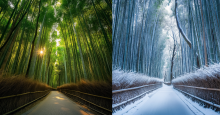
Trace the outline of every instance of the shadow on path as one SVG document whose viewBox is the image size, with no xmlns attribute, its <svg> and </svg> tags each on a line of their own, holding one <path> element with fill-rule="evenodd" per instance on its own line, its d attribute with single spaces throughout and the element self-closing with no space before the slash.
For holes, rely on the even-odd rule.
<svg viewBox="0 0 220 115">
<path fill-rule="evenodd" d="M 21 115 L 88 115 L 92 114 L 87 110 L 74 102 L 68 98 L 68 97 L 61 93 L 57 91 L 51 91 L 48 95 L 43 101 L 36 105 L 32 108 L 26 112 Z"/>
</svg>

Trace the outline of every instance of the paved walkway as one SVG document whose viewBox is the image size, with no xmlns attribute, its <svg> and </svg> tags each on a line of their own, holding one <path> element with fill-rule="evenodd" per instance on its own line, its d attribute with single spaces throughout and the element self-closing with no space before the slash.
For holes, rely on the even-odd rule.
<svg viewBox="0 0 220 115">
<path fill-rule="evenodd" d="M 149 97 L 149 100 L 144 103 L 143 104 L 140 108 L 138 108 L 136 112 L 132 114 L 137 115 L 194 115 L 194 114 L 181 99 L 175 92 L 171 85 L 170 86 L 164 85 L 162 88 L 158 89 L 158 90 L 156 93 Z"/>
<path fill-rule="evenodd" d="M 51 91 L 43 101 L 36 105 L 28 111 L 22 114 L 23 115 L 87 115 L 91 114 L 89 111 L 82 107 L 78 105 L 71 100 L 63 94 L 57 91 Z"/>
</svg>

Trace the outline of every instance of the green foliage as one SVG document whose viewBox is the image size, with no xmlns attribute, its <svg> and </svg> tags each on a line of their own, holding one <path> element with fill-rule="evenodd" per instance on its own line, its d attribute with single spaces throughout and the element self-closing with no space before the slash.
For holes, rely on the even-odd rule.
<svg viewBox="0 0 220 115">
<path fill-rule="evenodd" d="M 6 0 L 1 0 L 0 2 L 0 6 L 1 10 L 4 9 L 6 9 L 8 6 L 8 1 Z"/>
<path fill-rule="evenodd" d="M 6 60 L 6 67 L 0 69 L 6 72 L 6 74 L 12 74 L 11 67 L 15 67 L 13 70 L 14 74 L 24 74 L 28 71 L 28 67 L 30 58 L 37 58 L 34 67 L 34 79 L 39 81 L 44 82 L 53 87 L 66 83 L 77 82 L 82 79 L 93 80 L 105 80 L 111 78 L 111 50 L 109 50 L 111 45 L 111 31 L 112 13 L 105 0 L 95 0 L 93 5 L 91 0 L 73 0 L 75 1 L 67 0 L 35 0 L 31 1 L 23 0 L 19 2 L 18 7 L 12 15 L 13 8 L 4 6 L 8 6 L 9 1 L 14 5 L 19 1 L 15 0 L 0 0 L 0 38 L 5 28 L 7 30 L 6 31 L 2 41 L 0 41 L 0 55 L 3 55 L 3 51 L 10 55 L 8 59 L 0 57 L 0 60 Z M 39 44 L 39 48 L 36 50 L 37 56 L 30 56 Z M 6 46 L 12 47 L 8 53 L 4 51 Z M 11 37 L 7 38 L 8 34 L 12 30 Z M 23 20 L 20 26 L 15 26 L 19 24 L 19 20 Z M 33 51 L 32 46 L 32 40 L 34 42 Z M 16 35 L 15 29 L 19 31 Z M 32 39 L 36 36 L 35 42 Z M 25 11 L 29 11 L 23 16 Z M 8 28 L 5 27 L 8 22 Z M 60 45 L 56 46 L 58 41 Z M 13 18 L 9 21 L 10 16 Z M 25 34 L 21 35 L 22 31 Z M 31 5 L 29 10 L 27 8 Z M 38 14 L 40 9 L 40 14 Z M 10 43 L 13 42 L 13 45 Z M 40 40 L 40 42 L 36 41 Z"/>
</svg>

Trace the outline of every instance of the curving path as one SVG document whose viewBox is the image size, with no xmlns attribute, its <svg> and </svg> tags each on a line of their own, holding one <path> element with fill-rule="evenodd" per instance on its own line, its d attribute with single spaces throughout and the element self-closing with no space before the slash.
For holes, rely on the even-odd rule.
<svg viewBox="0 0 220 115">
<path fill-rule="evenodd" d="M 91 113 L 86 109 L 78 105 L 68 98 L 68 97 L 61 93 L 57 91 L 51 91 L 42 102 L 39 103 L 32 108 L 28 111 L 22 114 L 23 115 L 90 115 Z"/>
</svg>

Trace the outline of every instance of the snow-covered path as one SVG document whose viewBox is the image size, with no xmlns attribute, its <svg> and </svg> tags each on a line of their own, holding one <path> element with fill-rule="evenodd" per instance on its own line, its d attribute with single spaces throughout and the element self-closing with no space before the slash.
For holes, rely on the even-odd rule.
<svg viewBox="0 0 220 115">
<path fill-rule="evenodd" d="M 187 98 L 181 93 L 174 89 L 173 90 L 173 86 L 171 86 L 163 85 L 163 87 L 159 89 L 154 91 L 151 93 L 146 95 L 146 96 L 132 104 L 129 105 L 113 114 L 114 115 L 220 115 L 209 108 L 204 108 L 197 103 L 194 102 Z"/>
<path fill-rule="evenodd" d="M 151 98 L 139 108 L 138 109 L 134 114 L 137 115 L 194 115 L 194 114 L 180 98 L 175 92 L 172 86 L 168 86 L 164 85 L 162 88 L 158 89 L 158 90 L 155 94 L 148 98 Z"/>
</svg>

